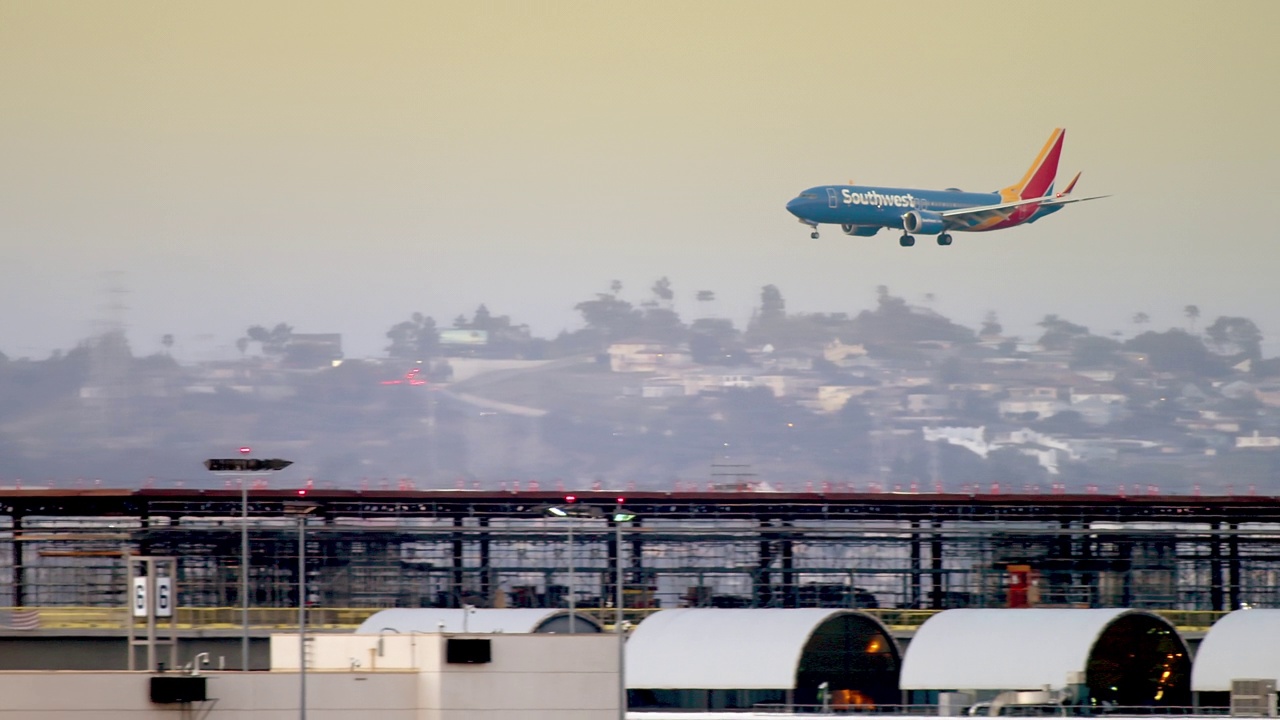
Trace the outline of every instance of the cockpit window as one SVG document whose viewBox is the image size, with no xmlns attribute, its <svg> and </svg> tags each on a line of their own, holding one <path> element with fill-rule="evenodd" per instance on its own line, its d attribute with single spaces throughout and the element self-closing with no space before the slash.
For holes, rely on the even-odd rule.
<svg viewBox="0 0 1280 720">
<path fill-rule="evenodd" d="M 808 192 L 802 192 L 800 195 L 801 198 L 813 199 L 817 199 L 818 195 L 814 193 Z"/>
</svg>

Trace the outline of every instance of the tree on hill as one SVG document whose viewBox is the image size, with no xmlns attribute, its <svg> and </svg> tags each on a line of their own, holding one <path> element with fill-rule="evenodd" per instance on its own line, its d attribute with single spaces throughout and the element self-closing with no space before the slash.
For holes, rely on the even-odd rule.
<svg viewBox="0 0 1280 720">
<path fill-rule="evenodd" d="M 779 289 L 774 285 L 770 284 L 763 287 L 761 291 L 761 303 L 758 315 L 759 321 L 763 324 L 778 323 L 786 318 L 785 301 Z"/>
<path fill-rule="evenodd" d="M 973 331 L 957 324 L 932 310 L 911 308 L 904 299 L 892 295 L 886 286 L 878 286 L 877 291 L 877 308 L 872 311 L 863 311 L 850 323 L 848 332 L 840 338 L 847 342 L 861 342 L 881 346 L 903 345 L 923 341 L 939 341 L 961 343 L 973 342 L 975 338 Z"/>
<path fill-rule="evenodd" d="M 1191 373 L 1208 377 L 1220 376 L 1227 371 L 1226 364 L 1219 358 L 1215 356 L 1196 338 L 1181 329 L 1171 329 L 1162 333 L 1148 331 L 1133 338 L 1124 343 L 1124 349 L 1145 354 L 1152 369 L 1160 371 Z"/>
<path fill-rule="evenodd" d="M 575 308 L 582 316 L 588 330 L 600 340 L 607 343 L 637 335 L 643 327 L 643 313 L 626 301 L 618 299 L 615 295 L 599 293 L 595 299 L 578 303 Z"/>
<path fill-rule="evenodd" d="M 675 294 L 671 287 L 671 281 L 665 276 L 655 282 L 651 289 L 656 300 L 664 307 L 669 309 L 674 299 Z"/>
<path fill-rule="evenodd" d="M 1263 339 L 1262 333 L 1252 321 L 1242 317 L 1223 317 L 1218 318 L 1205 329 L 1205 333 L 1222 353 L 1236 356 L 1240 359 L 1261 359 L 1261 343 Z"/>
<path fill-rule="evenodd" d="M 643 312 L 641 328 L 639 333 L 642 337 L 671 345 L 683 343 L 687 339 L 688 333 L 687 329 L 678 316 L 673 310 L 662 307 L 648 307 Z"/>
<path fill-rule="evenodd" d="M 1185 316 L 1189 322 L 1189 328 L 1191 332 L 1194 332 L 1201 313 L 1199 307 L 1193 304 L 1189 304 L 1184 307 L 1183 311 Z"/>
<path fill-rule="evenodd" d="M 1090 335 L 1087 327 L 1073 323 L 1061 318 L 1055 314 L 1048 314 L 1037 325 L 1045 330 L 1038 343 L 1047 350 L 1069 350 L 1076 341 Z"/>
<path fill-rule="evenodd" d="M 260 350 L 263 354 L 278 357 L 283 355 L 292 334 L 292 327 L 284 323 L 279 323 L 269 330 L 263 326 L 257 325 L 250 327 L 246 332 L 246 337 L 249 342 L 258 343 Z"/>
<path fill-rule="evenodd" d="M 979 332 L 979 337 L 997 337 L 1002 334 L 1003 328 L 999 321 L 995 311 L 988 311 L 985 316 Z"/>
<path fill-rule="evenodd" d="M 1104 368 L 1120 363 L 1119 353 L 1125 346 L 1113 339 L 1097 336 L 1088 335 L 1075 339 L 1072 348 L 1071 368 Z"/>
<path fill-rule="evenodd" d="M 387 331 L 386 336 L 392 341 L 386 349 L 388 356 L 395 359 L 415 361 L 430 358 L 439 352 L 439 333 L 434 319 L 421 313 L 414 312 L 410 319 L 397 324 Z"/>
</svg>

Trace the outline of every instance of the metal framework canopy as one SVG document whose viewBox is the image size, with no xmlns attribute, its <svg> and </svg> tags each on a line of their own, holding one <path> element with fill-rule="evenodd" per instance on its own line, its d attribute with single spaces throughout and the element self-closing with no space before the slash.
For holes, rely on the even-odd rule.
<svg viewBox="0 0 1280 720">
<path fill-rule="evenodd" d="M 898 703 L 899 648 L 887 629 L 875 617 L 850 609 L 678 609 L 658 611 L 639 624 L 627 642 L 626 681 L 634 707 L 747 708 L 760 703 L 787 702 L 818 705 L 820 688 L 825 684 L 835 704 L 866 705 Z"/>
<path fill-rule="evenodd" d="M 1083 677 L 1091 701 L 1126 706 L 1190 705 L 1190 658 L 1187 646 L 1170 623 L 1157 615 L 1143 611 L 1120 609 L 1030 609 L 960 609 L 943 611 L 926 621 L 912 639 L 902 667 L 901 688 L 912 691 L 990 690 L 999 691 L 1061 689 Z"/>
<path fill-rule="evenodd" d="M 1191 682 L 1192 690 L 1198 693 L 1231 691 L 1232 679 L 1280 679 L 1280 655 L 1276 649 L 1280 644 L 1280 610 L 1272 609 L 1235 610 L 1224 616 L 1213 625 L 1200 643 L 1192 669 Z"/>
<path fill-rule="evenodd" d="M 373 614 L 355 630 L 355 634 L 376 634 L 387 631 L 402 633 L 569 633 L 570 613 L 564 610 L 549 609 L 423 608 L 419 609 L 386 609 Z M 574 633 L 601 633 L 602 629 L 598 621 L 587 615 L 579 613 L 573 616 Z"/>
</svg>

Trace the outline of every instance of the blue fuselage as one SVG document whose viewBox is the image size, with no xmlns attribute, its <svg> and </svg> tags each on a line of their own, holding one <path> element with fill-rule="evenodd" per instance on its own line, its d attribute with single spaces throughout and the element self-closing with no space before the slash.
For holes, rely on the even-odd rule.
<svg viewBox="0 0 1280 720">
<path fill-rule="evenodd" d="M 869 236 L 884 228 L 904 229 L 903 216 L 912 211 L 935 216 L 949 211 L 997 205 L 1007 201 L 1000 193 L 975 193 L 956 190 L 930 190 L 849 185 L 827 185 L 810 188 L 786 204 L 787 210 L 807 224 L 840 224 L 851 234 Z M 1033 222 L 1061 209 L 1062 205 L 1027 206 L 1013 218 L 976 224 L 946 223 L 945 230 L 968 231 L 981 231 Z M 938 231 L 944 230 L 940 222 Z"/>
<path fill-rule="evenodd" d="M 806 222 L 873 227 L 903 228 L 903 214 L 913 210 L 941 213 L 952 210 L 998 204 L 1002 201 L 999 193 L 974 193 L 955 190 L 928 190 L 847 185 L 814 186 L 787 203 L 786 210 Z"/>
</svg>

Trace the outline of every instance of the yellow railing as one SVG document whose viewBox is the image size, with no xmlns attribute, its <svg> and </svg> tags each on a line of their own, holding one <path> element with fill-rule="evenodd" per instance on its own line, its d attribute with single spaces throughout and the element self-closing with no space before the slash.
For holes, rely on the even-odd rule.
<svg viewBox="0 0 1280 720">
<path fill-rule="evenodd" d="M 13 617 L 35 613 L 38 617 L 38 627 L 42 629 L 123 629 L 132 618 L 126 608 L 78 607 L 50 607 L 0 608 L 0 613 Z M 176 626 L 183 629 L 231 629 L 241 627 L 241 609 L 237 607 L 179 607 L 177 611 Z M 384 608 L 309 608 L 307 620 L 310 627 L 321 629 L 353 629 L 373 614 Z M 878 608 L 861 610 L 877 617 L 889 628 L 896 631 L 909 631 L 917 628 L 939 611 L 928 610 Z M 1182 632 L 1206 632 L 1226 611 L 1154 610 Z M 249 626 L 261 629 L 290 628 L 297 627 L 297 608 L 249 608 Z M 604 625 L 611 626 L 614 620 L 614 609 L 584 607 L 577 610 L 585 615 L 591 615 Z M 624 613 L 627 621 L 637 623 L 660 608 L 627 608 Z"/>
</svg>

